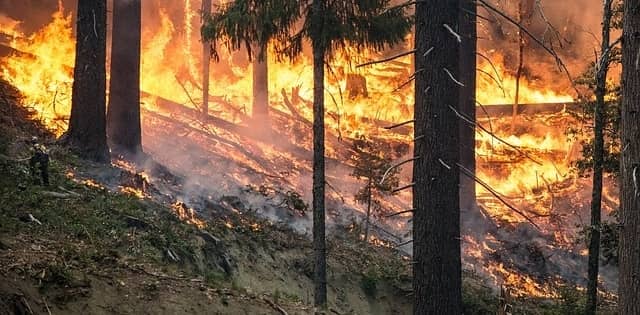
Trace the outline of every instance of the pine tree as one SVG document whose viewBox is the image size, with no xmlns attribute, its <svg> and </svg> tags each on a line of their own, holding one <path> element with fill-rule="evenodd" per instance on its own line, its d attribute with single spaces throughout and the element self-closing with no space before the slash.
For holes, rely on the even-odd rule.
<svg viewBox="0 0 640 315">
<path fill-rule="evenodd" d="M 606 104 L 605 99 L 606 91 L 606 82 L 610 59 L 610 34 L 612 14 L 612 0 L 604 0 L 603 14 L 601 52 L 600 60 L 595 73 L 596 88 L 595 92 L 596 98 L 594 116 L 594 137 L 593 160 L 593 180 L 591 210 L 591 224 L 589 232 L 588 280 L 587 289 L 587 300 L 585 314 L 595 314 L 597 306 L 597 284 L 599 267 L 600 251 L 601 210 L 603 171 L 604 143 L 604 136 L 603 132 L 605 121 Z"/>
<path fill-rule="evenodd" d="M 364 236 L 364 241 L 367 242 L 369 233 L 370 217 L 372 213 L 381 214 L 384 210 L 381 205 L 379 200 L 382 196 L 391 194 L 394 189 L 398 187 L 399 180 L 398 176 L 399 168 L 391 168 L 392 164 L 392 158 L 386 153 L 392 151 L 389 145 L 372 141 L 364 136 L 360 136 L 353 141 L 352 150 L 354 154 L 351 159 L 354 164 L 354 168 L 351 176 L 365 181 L 365 185 L 358 190 L 355 196 L 356 202 L 366 206 L 366 214 Z"/>
<path fill-rule="evenodd" d="M 413 220 L 413 280 L 414 314 L 462 314 L 460 240 L 459 173 L 458 163 L 460 156 L 459 131 L 459 122 L 455 110 L 459 107 L 460 89 L 464 83 L 454 76 L 459 73 L 460 40 L 468 40 L 455 32 L 459 23 L 460 0 L 419 1 L 416 5 L 415 65 L 417 73 L 415 83 L 415 156 L 418 157 L 413 166 L 413 206 L 415 210 Z"/>
<path fill-rule="evenodd" d="M 223 6 L 213 14 L 208 16 L 203 26 L 202 33 L 203 40 L 212 42 L 212 51 L 215 59 L 218 60 L 217 41 L 224 39 L 230 39 L 226 42 L 228 50 L 239 50 L 244 46 L 248 55 L 253 61 L 253 117 L 256 121 L 266 124 L 268 120 L 269 103 L 268 98 L 268 43 L 273 39 L 282 41 L 289 35 L 288 31 L 293 27 L 293 23 L 299 19 L 301 4 L 292 0 L 268 0 L 264 1 L 256 0 L 235 0 Z"/>
<path fill-rule="evenodd" d="M 106 162 L 110 159 L 106 136 L 106 71 L 105 67 L 106 59 L 106 0 L 79 0 L 77 5 L 76 50 L 74 73 L 74 80 L 72 88 L 72 106 L 68 130 L 61 140 L 72 147 L 82 157 L 100 162 Z"/>
<path fill-rule="evenodd" d="M 140 53 L 141 31 L 141 0 L 114 0 L 110 82 L 109 103 L 107 111 L 107 128 L 111 149 L 120 153 L 135 155 L 142 152 L 140 114 Z"/>
<path fill-rule="evenodd" d="M 640 0 L 624 0 L 623 38 L 622 105 L 621 142 L 623 146 L 621 164 L 621 185 L 620 220 L 621 218 L 619 261 L 619 313 L 623 315 L 640 314 L 640 251 L 640 92 L 640 35 Z"/>
<path fill-rule="evenodd" d="M 313 202 L 313 241 L 315 261 L 314 276 L 315 289 L 314 300 L 316 306 L 325 307 L 327 301 L 326 284 L 325 202 L 324 119 L 324 72 L 325 64 L 340 49 L 350 45 L 358 49 L 367 47 L 379 50 L 402 42 L 411 28 L 412 20 L 407 15 L 403 6 L 391 7 L 392 0 L 373 0 L 363 1 L 353 0 L 337 1 L 315 0 L 300 1 L 288 0 L 236 0 L 242 9 L 224 19 L 212 18 L 202 31 L 204 38 L 221 38 L 223 33 L 228 39 L 226 44 L 233 49 L 239 49 L 243 45 L 250 50 L 252 43 L 264 43 L 270 37 L 279 56 L 294 58 L 302 53 L 303 41 L 307 40 L 311 42 L 313 63 L 314 96 L 313 105 L 313 182 L 312 186 Z M 254 12 L 256 4 L 270 9 L 273 14 L 266 21 L 253 16 L 241 12 Z M 299 30 L 293 34 L 295 25 L 299 18 L 304 19 Z M 259 26 L 268 21 L 271 28 Z"/>
</svg>

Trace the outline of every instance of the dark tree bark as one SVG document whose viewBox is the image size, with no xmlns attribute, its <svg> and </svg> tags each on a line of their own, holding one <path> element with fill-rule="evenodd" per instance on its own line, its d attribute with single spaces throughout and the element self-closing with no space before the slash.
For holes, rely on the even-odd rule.
<svg viewBox="0 0 640 315">
<path fill-rule="evenodd" d="M 324 0 L 314 0 L 312 4 L 312 32 L 311 36 L 313 55 L 313 76 L 314 92 L 313 111 L 314 115 L 313 126 L 313 182 L 312 187 L 313 203 L 313 243 L 315 255 L 314 280 L 315 287 L 314 304 L 319 307 L 323 308 L 327 305 L 326 274 L 326 251 L 325 228 L 325 151 L 324 140 L 325 136 L 324 123 L 324 60 L 326 53 L 326 45 L 323 41 L 323 17 L 325 4 Z"/>
<path fill-rule="evenodd" d="M 460 112 L 471 118 L 474 122 L 476 119 L 476 51 L 477 37 L 476 18 L 477 7 L 472 0 L 460 0 L 460 6 L 466 10 L 460 10 L 460 34 L 463 38 L 460 48 L 460 68 L 459 75 L 460 81 L 464 83 L 465 87 L 460 90 Z M 475 127 L 460 121 L 460 164 L 474 173 L 476 168 L 475 155 Z M 476 199 L 475 181 L 467 176 L 460 175 L 460 209 L 465 210 L 475 209 Z"/>
<path fill-rule="evenodd" d="M 106 80 L 106 72 L 105 68 L 106 56 L 106 0 L 78 0 L 76 39 L 77 37 L 74 76 L 74 80 L 72 88 L 72 106 L 68 131 L 62 140 L 73 148 L 81 157 L 100 162 L 109 162 L 109 153 L 106 136 L 106 102 L 105 98 Z"/>
<path fill-rule="evenodd" d="M 203 69 L 202 85 L 203 89 L 203 97 L 202 112 L 204 118 L 208 117 L 209 90 L 210 63 L 211 51 L 211 43 L 203 41 L 202 65 Z M 202 5 L 202 14 L 203 16 L 202 21 L 205 21 L 204 17 L 211 14 L 212 0 L 203 0 Z"/>
<path fill-rule="evenodd" d="M 111 148 L 120 153 L 131 154 L 135 155 L 142 152 L 140 114 L 140 51 L 141 29 L 141 0 L 114 0 L 113 13 L 113 22 L 109 105 L 107 111 L 107 129 Z"/>
<path fill-rule="evenodd" d="M 460 45 L 453 31 L 458 24 L 460 0 L 440 0 L 438 1 L 417 2 L 416 9 L 415 61 L 417 74 L 415 82 L 415 156 L 421 157 L 414 162 L 413 175 L 415 184 L 413 188 L 413 204 L 415 208 L 413 226 L 414 247 L 413 252 L 413 278 L 414 314 L 461 314 L 461 265 L 460 242 L 459 174 L 458 164 L 460 156 L 459 132 L 450 132 L 459 129 L 459 120 L 455 113 L 449 106 L 455 109 L 459 107 L 460 88 L 459 79 L 452 76 L 459 74 L 459 53 Z"/>
<path fill-rule="evenodd" d="M 640 314 L 640 172 L 640 0 L 625 0 L 624 4 L 622 94 L 622 120 L 621 124 L 622 142 L 621 181 L 621 200 L 620 217 L 621 221 L 619 257 L 619 313 L 623 315 Z"/>
<path fill-rule="evenodd" d="M 588 268 L 587 300 L 585 314 L 595 314 L 597 306 L 597 281 L 599 269 L 600 243 L 601 215 L 602 188 L 603 174 L 604 144 L 604 136 L 603 132 L 606 107 L 605 97 L 606 93 L 606 81 L 609 65 L 609 58 L 611 7 L 612 0 L 605 0 L 603 13 L 602 36 L 600 64 L 596 69 L 596 88 L 595 92 L 596 98 L 594 114 L 594 131 L 593 166 L 593 180 L 591 210 L 591 219 L 589 245 Z"/>
<path fill-rule="evenodd" d="M 268 63 L 267 46 L 266 43 L 259 47 L 256 58 L 253 61 L 253 112 L 252 114 L 254 119 L 261 124 L 268 125 L 269 100 L 268 95 Z"/>
<path fill-rule="evenodd" d="M 373 178 L 372 180 L 371 176 L 368 180 L 367 187 L 367 206 L 365 224 L 364 241 L 365 245 L 367 243 L 369 238 L 370 218 L 371 211 L 372 195 L 372 187 L 373 183 L 372 182 Z"/>
</svg>

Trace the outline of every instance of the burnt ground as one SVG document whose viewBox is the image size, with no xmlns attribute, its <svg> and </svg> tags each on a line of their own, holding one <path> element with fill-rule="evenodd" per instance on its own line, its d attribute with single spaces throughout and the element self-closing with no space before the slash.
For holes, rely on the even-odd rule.
<svg viewBox="0 0 640 315">
<path fill-rule="evenodd" d="M 0 314 L 312 314 L 312 250 L 309 239 L 286 224 L 276 224 L 256 216 L 240 198 L 230 195 L 203 201 L 196 217 L 171 194 L 148 183 L 141 185 L 136 173 L 119 167 L 95 165 L 79 159 L 65 149 L 56 145 L 54 139 L 38 123 L 28 119 L 31 114 L 18 104 L 17 92 L 2 83 L 0 125 Z M 393 248 L 362 243 L 357 226 L 337 226 L 328 243 L 329 314 L 411 314 L 411 260 Z M 570 287 L 562 288 L 558 299 L 523 298 L 504 300 L 475 273 L 464 273 L 464 314 L 494 314 L 506 304 L 517 314 L 578 314 L 583 302 L 580 292 Z M 52 186 L 47 187 L 35 185 L 27 167 L 28 141 L 34 134 L 48 146 L 51 153 Z M 158 166 L 156 177 L 180 187 L 180 179 Z M 121 193 L 122 185 L 130 187 L 134 192 Z M 141 198 L 135 190 L 142 188 L 146 191 Z"/>
<path fill-rule="evenodd" d="M 16 92 L 3 84 L 3 106 L 0 115 L 0 279 L 0 314 L 312 314 L 312 250 L 309 239 L 284 225 L 277 225 L 238 210 L 246 208 L 231 196 L 208 202 L 201 210 L 203 226 L 194 225 L 194 217 L 177 211 L 189 212 L 189 208 L 172 206 L 174 200 L 145 184 L 146 197 L 112 190 L 114 183 L 136 175 L 117 167 L 96 165 L 79 159 L 65 149 L 56 145 L 53 138 L 36 123 L 26 119 L 31 114 L 17 104 Z M 411 310 L 409 264 L 396 250 L 364 244 L 357 239 L 358 231 L 345 228 L 328 241 L 329 312 L 337 314 L 407 314 Z M 48 147 L 51 154 L 51 187 L 36 185 L 28 169 L 28 140 L 34 134 Z"/>
</svg>

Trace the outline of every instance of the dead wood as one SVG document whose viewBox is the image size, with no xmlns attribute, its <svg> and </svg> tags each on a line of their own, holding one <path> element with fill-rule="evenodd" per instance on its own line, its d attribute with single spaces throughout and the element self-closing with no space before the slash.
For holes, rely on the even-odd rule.
<svg viewBox="0 0 640 315">
<path fill-rule="evenodd" d="M 280 314 L 284 315 L 288 315 L 288 313 L 281 307 L 274 302 L 267 298 L 268 297 L 263 297 L 263 300 L 268 304 L 274 309 L 281 313 Z"/>
</svg>

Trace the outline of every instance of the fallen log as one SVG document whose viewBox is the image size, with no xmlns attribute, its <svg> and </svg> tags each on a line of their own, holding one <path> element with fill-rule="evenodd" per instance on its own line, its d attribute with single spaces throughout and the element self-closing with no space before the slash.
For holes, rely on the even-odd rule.
<svg viewBox="0 0 640 315">
<path fill-rule="evenodd" d="M 518 115 L 551 114 L 558 113 L 564 111 L 574 111 L 579 109 L 580 105 L 576 103 L 568 102 L 566 103 L 550 103 L 528 104 L 518 104 L 517 113 Z M 511 116 L 513 113 L 513 104 L 485 105 L 484 108 L 486 112 L 480 107 L 476 107 L 476 115 L 480 118 L 485 118 L 486 115 L 499 117 L 502 116 Z"/>
</svg>

